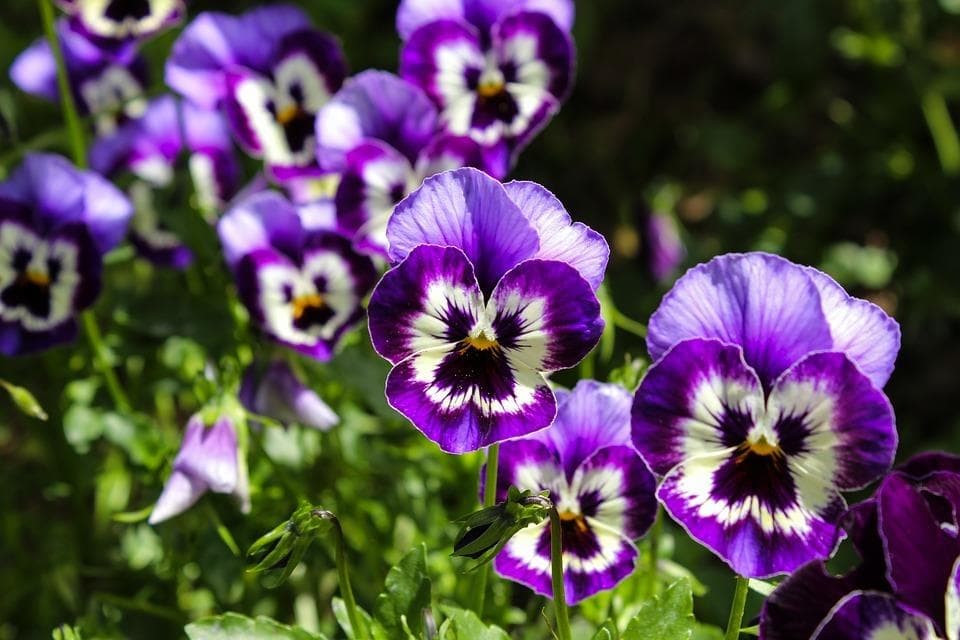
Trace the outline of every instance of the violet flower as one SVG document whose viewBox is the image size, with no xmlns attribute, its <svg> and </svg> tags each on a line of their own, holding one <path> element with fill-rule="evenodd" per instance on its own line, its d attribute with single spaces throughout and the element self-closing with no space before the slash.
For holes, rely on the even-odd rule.
<svg viewBox="0 0 960 640">
<path fill-rule="evenodd" d="M 131 205 L 122 193 L 96 173 L 79 170 L 61 156 L 37 153 L 26 155 L 22 163 L 0 186 L 0 354 L 15 355 L 37 351 L 73 339 L 77 331 L 76 318 L 78 313 L 92 304 L 100 290 L 103 255 L 122 240 L 132 211 Z"/>
<path fill-rule="evenodd" d="M 504 185 L 476 169 L 464 168 L 435 175 L 398 205 L 387 227 L 390 260 L 397 265 L 385 274 L 373 294 L 368 309 L 371 340 L 378 353 L 395 365 L 387 379 L 386 392 L 389 403 L 446 452 L 463 453 L 540 430 L 554 421 L 556 399 L 542 374 L 574 366 L 594 347 L 604 326 L 594 291 L 602 279 L 610 250 L 601 235 L 571 219 L 557 199 L 539 184 L 518 181 Z"/>
<path fill-rule="evenodd" d="M 641 253 L 640 258 L 653 279 L 658 283 L 663 283 L 671 278 L 686 255 L 686 251 L 680 236 L 676 220 L 666 213 L 652 212 L 644 206 L 639 215 L 641 242 Z"/>
<path fill-rule="evenodd" d="M 390 73 L 379 71 L 366 71 L 349 80 L 318 114 L 316 126 L 318 160 L 322 169 L 342 173 L 335 197 L 336 213 L 339 227 L 354 237 L 358 248 L 367 252 L 387 255 L 386 226 L 395 205 L 421 184 L 424 178 L 444 170 L 468 166 L 483 168 L 485 163 L 481 147 L 468 138 L 451 136 L 437 131 L 437 112 L 430 100 L 419 88 Z"/>
<path fill-rule="evenodd" d="M 871 303 L 848 296 L 838 284 L 824 274 L 766 253 L 722 255 L 687 272 L 665 297 L 649 321 L 648 349 L 655 362 L 638 388 L 633 409 L 633 442 L 653 472 L 664 477 L 657 498 L 686 530 L 743 576 L 764 577 L 789 572 L 812 559 L 830 556 L 835 548 L 835 526 L 846 506 L 839 492 L 860 488 L 879 478 L 891 465 L 897 441 L 892 407 L 880 388 L 890 375 L 899 345 L 899 329 L 895 321 Z"/>
<path fill-rule="evenodd" d="M 611 588 L 633 573 L 638 552 L 634 542 L 650 528 L 656 515 L 655 479 L 630 443 L 630 394 L 618 385 L 581 380 L 572 391 L 556 391 L 558 410 L 554 425 L 531 436 L 503 443 L 500 450 L 501 473 L 498 480 L 497 500 L 505 499 L 510 486 L 537 493 L 547 489 L 561 517 L 566 602 L 572 605 L 602 590 Z M 528 586 L 540 594 L 551 596 L 551 535 L 548 520 L 527 527 L 514 535 L 495 559 L 495 568 L 500 575 Z"/>
<path fill-rule="evenodd" d="M 573 20 L 573 3 L 569 0 L 538 0 L 518 2 L 510 0 L 404 0 L 398 10 L 397 25 L 404 43 L 401 53 L 400 75 L 423 89 L 440 109 L 440 124 L 445 131 L 456 136 L 468 136 L 484 147 L 491 173 L 499 179 L 506 175 L 516 155 L 559 109 L 572 84 L 575 53 L 569 31 Z"/>
<path fill-rule="evenodd" d="M 224 109 L 236 139 L 250 155 L 263 159 L 274 177 L 281 180 L 316 174 L 319 170 L 316 164 L 314 122 L 316 113 L 340 87 L 346 75 L 346 64 L 339 46 L 333 37 L 314 28 L 306 14 L 296 7 L 282 4 L 253 9 L 239 16 L 213 12 L 203 12 L 187 26 L 174 45 L 166 66 L 166 81 L 170 87 L 201 106 Z"/>
<path fill-rule="evenodd" d="M 131 43 L 111 49 L 103 49 L 64 20 L 59 20 L 56 27 L 62 48 L 70 86 L 81 113 L 95 116 L 97 134 L 111 133 L 124 120 L 142 115 L 146 103 L 143 96 L 147 80 L 147 63 Z M 22 91 L 52 102 L 59 101 L 56 62 L 46 38 L 40 38 L 17 56 L 10 69 L 10 78 Z"/>
<path fill-rule="evenodd" d="M 370 259 L 354 251 L 349 239 L 331 230 L 306 228 L 294 205 L 275 192 L 267 191 L 253 194 L 234 205 L 219 222 L 218 231 L 227 261 L 233 273 L 241 298 L 256 324 L 271 338 L 304 354 L 320 360 L 331 358 L 340 337 L 362 318 L 361 301 L 371 289 L 376 278 L 376 271 Z"/>
<path fill-rule="evenodd" d="M 183 513 L 197 502 L 207 491 L 233 495 L 238 501 L 244 514 L 250 511 L 249 489 L 246 463 L 238 446 L 237 424 L 229 416 L 221 415 L 209 426 L 205 424 L 203 416 L 198 413 L 189 419 L 180 449 L 173 463 L 173 469 L 148 520 L 149 524 L 156 524 Z"/>
<path fill-rule="evenodd" d="M 181 20 L 186 11 L 185 0 L 56 0 L 61 9 L 70 16 L 76 27 L 93 37 L 107 41 L 146 37 L 174 25 Z"/>
<path fill-rule="evenodd" d="M 832 575 L 821 560 L 812 561 L 787 578 L 765 601 L 760 624 L 760 637 L 765 640 L 878 640 L 890 638 L 957 640 L 960 636 L 960 535 L 956 514 L 960 513 L 960 457 L 938 453 L 925 453 L 911 459 L 886 477 L 872 498 L 854 506 L 842 521 L 862 562 L 844 575 Z"/>
<path fill-rule="evenodd" d="M 323 431 L 328 430 L 339 423 L 339 418 L 320 396 L 301 381 L 287 363 L 281 360 L 274 360 L 263 369 L 252 364 L 244 374 L 239 397 L 245 408 L 255 414 L 271 418 L 283 424 L 299 424 Z"/>
<path fill-rule="evenodd" d="M 174 188 L 177 166 L 183 152 L 199 210 L 212 214 L 219 211 L 238 188 L 240 171 L 225 121 L 217 111 L 207 110 L 165 94 L 151 101 L 142 117 L 124 124 L 115 134 L 99 138 L 90 149 L 91 167 L 110 177 L 129 170 L 137 179 L 129 190 L 136 208 L 131 227 L 130 240 L 142 255 L 156 264 L 184 269 L 192 260 L 192 253 L 162 220 L 163 212 L 169 210 L 156 202 L 158 190 Z"/>
</svg>

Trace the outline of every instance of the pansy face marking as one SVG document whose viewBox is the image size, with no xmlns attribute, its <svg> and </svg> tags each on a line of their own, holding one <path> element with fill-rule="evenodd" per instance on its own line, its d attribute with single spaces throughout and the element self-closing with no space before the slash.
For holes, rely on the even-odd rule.
<svg viewBox="0 0 960 640">
<path fill-rule="evenodd" d="M 128 68 L 118 65 L 113 65 L 104 69 L 102 73 L 81 82 L 78 89 L 80 95 L 88 112 L 96 115 L 96 126 L 98 135 L 106 135 L 114 132 L 119 124 L 127 120 L 140 117 L 146 109 L 147 103 L 144 97 L 144 89 L 142 83 Z"/>
<path fill-rule="evenodd" d="M 86 31 L 97 37 L 113 39 L 123 39 L 139 37 L 154 33 L 176 21 L 184 14 L 184 0 L 61 0 L 59 4 L 77 19 Z"/>
<path fill-rule="evenodd" d="M 84 258 L 80 244 L 68 235 L 51 238 L 43 238 L 27 227 L 11 220 L 2 220 L 0 224 L 0 320 L 19 324 L 28 331 L 37 332 L 48 331 L 70 320 L 75 312 L 76 302 L 83 279 L 78 267 Z"/>
</svg>

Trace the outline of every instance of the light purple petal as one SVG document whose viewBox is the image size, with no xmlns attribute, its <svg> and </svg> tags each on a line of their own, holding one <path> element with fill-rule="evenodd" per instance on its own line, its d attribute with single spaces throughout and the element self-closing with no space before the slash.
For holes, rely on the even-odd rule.
<svg viewBox="0 0 960 640">
<path fill-rule="evenodd" d="M 38 39 L 16 57 L 10 69 L 10 78 L 22 91 L 45 99 L 52 102 L 57 100 L 59 96 L 56 74 L 56 64 L 51 52 L 49 44 L 45 39 Z"/>
<path fill-rule="evenodd" d="M 824 314 L 829 325 L 833 340 L 832 350 L 845 352 L 880 389 L 884 386 L 891 375 L 900 345 L 900 326 L 879 307 L 867 301 L 850 296 L 829 276 L 808 266 L 807 271 L 819 290 Z"/>
<path fill-rule="evenodd" d="M 268 365 L 264 371 L 257 373 L 252 365 L 245 374 L 240 394 L 245 406 L 254 413 L 272 418 L 282 423 L 289 424 L 296 423 L 325 431 L 338 424 L 339 418 L 317 393 L 304 385 L 285 361 L 275 360 Z"/>
<path fill-rule="evenodd" d="M 206 484 L 201 480 L 181 471 L 174 469 L 164 486 L 162 493 L 155 504 L 148 521 L 150 525 L 154 525 L 176 516 L 186 511 L 198 501 L 207 490 Z"/>
<path fill-rule="evenodd" d="M 538 232 L 540 247 L 535 257 L 546 260 L 557 260 L 570 264 L 596 289 L 602 281 L 609 256 L 609 248 L 603 236 L 582 223 L 574 223 L 560 201 L 545 188 L 535 182 L 515 181 L 504 184 L 508 195 L 520 209 Z"/>
<path fill-rule="evenodd" d="M 810 639 L 815 640 L 938 640 L 938 635 L 930 619 L 904 606 L 889 594 L 876 592 L 853 591 L 841 600 Z"/>
<path fill-rule="evenodd" d="M 421 89 L 443 110 L 452 107 L 463 108 L 467 111 L 455 119 L 462 123 L 449 130 L 453 133 L 465 134 L 464 117 L 468 122 L 472 113 L 475 96 L 470 80 L 479 77 L 486 64 L 481 35 L 467 23 L 447 20 L 429 23 L 417 31 L 414 37 L 403 45 L 401 52 L 399 75 Z"/>
<path fill-rule="evenodd" d="M 572 27 L 574 19 L 574 5 L 572 0 L 402 0 L 397 15 L 397 29 L 402 39 L 407 39 L 419 27 L 430 22 L 447 19 L 452 20 L 467 20 L 483 31 L 488 31 L 493 24 L 504 16 L 517 11 L 536 11 L 545 13 L 553 19 L 560 28 L 569 31 Z"/>
<path fill-rule="evenodd" d="M 434 176 L 425 180 L 422 186 L 397 206 L 388 225 L 389 255 L 394 263 L 399 262 L 415 247 L 422 244 L 457 247 L 464 252 L 474 267 L 481 289 L 488 293 L 507 271 L 522 261 L 533 256 L 539 248 L 537 233 L 497 181 L 476 169 L 464 168 Z"/>
<path fill-rule="evenodd" d="M 235 204 L 218 223 L 218 232 L 228 264 L 233 268 L 242 257 L 258 249 L 273 246 L 294 254 L 298 251 L 304 240 L 304 231 L 295 207 L 278 193 L 271 191 L 264 191 L 255 193 Z"/>
<path fill-rule="evenodd" d="M 231 493 L 235 490 L 238 480 L 238 460 L 237 437 L 234 426 L 231 420 L 220 416 L 209 428 L 204 424 L 201 416 L 195 414 L 188 423 L 180 450 L 173 463 L 174 469 L 190 477 L 211 491 L 218 493 Z"/>
<path fill-rule="evenodd" d="M 805 269 L 776 256 L 760 253 L 724 255 L 693 268 L 676 283 L 650 319 L 647 345 L 652 359 L 657 360 L 672 346 L 683 340 L 693 338 L 713 338 L 742 347 L 745 359 L 757 372 L 765 387 L 769 387 L 780 373 L 808 353 L 819 350 L 831 350 L 833 343 L 829 326 L 822 310 L 819 291 Z"/>
<path fill-rule="evenodd" d="M 316 126 L 318 163 L 324 168 L 330 170 L 342 170 L 345 165 L 345 154 L 370 139 L 380 140 L 398 150 L 412 163 L 434 135 L 436 127 L 436 109 L 425 94 L 417 87 L 388 72 L 367 70 L 349 80 L 344 86 L 317 114 Z"/>
</svg>

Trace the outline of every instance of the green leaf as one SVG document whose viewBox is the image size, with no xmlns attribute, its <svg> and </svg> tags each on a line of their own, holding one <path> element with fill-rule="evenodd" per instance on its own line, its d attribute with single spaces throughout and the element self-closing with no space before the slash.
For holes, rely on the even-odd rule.
<svg viewBox="0 0 960 640">
<path fill-rule="evenodd" d="M 218 616 L 205 618 L 186 626 L 185 631 L 190 640 L 325 640 L 324 636 L 314 634 L 300 628 L 283 625 L 269 618 L 261 616 L 254 619 L 232 612 Z"/>
<path fill-rule="evenodd" d="M 351 624 L 345 603 L 342 598 L 334 597 L 331 603 L 331 607 L 335 618 L 349 640 L 353 640 L 357 637 Z M 369 630 L 374 625 L 371 616 L 362 608 L 358 606 L 357 609 L 362 621 Z"/>
<path fill-rule="evenodd" d="M 697 623 L 694 628 L 692 640 L 724 640 L 724 631 L 717 626 L 701 624 Z"/>
<path fill-rule="evenodd" d="M 643 604 L 639 612 L 629 623 L 622 640 L 691 640 L 694 625 L 692 592 L 689 583 L 684 579 L 671 584 L 664 593 L 654 599 Z"/>
<path fill-rule="evenodd" d="M 442 606 L 441 610 L 448 618 L 443 624 L 438 635 L 439 640 L 509 640 L 508 634 L 502 629 L 494 625 L 487 626 L 474 612 L 451 606 Z"/>
<path fill-rule="evenodd" d="M 375 618 L 389 640 L 394 640 L 408 637 L 404 628 L 404 622 L 415 635 L 421 632 L 423 627 L 422 611 L 430 606 L 431 598 L 431 585 L 426 569 L 426 547 L 422 544 L 406 554 L 397 565 L 390 569 L 385 582 L 385 591 L 378 596 L 375 606 Z"/>
<path fill-rule="evenodd" d="M 619 637 L 615 622 L 609 618 L 595 633 L 591 640 L 617 640 Z"/>
<path fill-rule="evenodd" d="M 8 392 L 16 406 L 25 414 L 31 417 L 46 421 L 48 418 L 47 414 L 30 391 L 23 387 L 14 385 L 4 380 L 0 380 L 0 385 Z"/>
<path fill-rule="evenodd" d="M 78 454 L 85 454 L 89 451 L 91 443 L 102 436 L 104 429 L 102 413 L 88 407 L 80 405 L 74 405 L 66 411 L 63 420 L 63 426 L 65 437 L 68 442 Z"/>
<path fill-rule="evenodd" d="M 59 627 L 52 632 L 52 636 L 53 640 L 82 640 L 80 632 L 75 628 L 65 624 Z"/>
</svg>

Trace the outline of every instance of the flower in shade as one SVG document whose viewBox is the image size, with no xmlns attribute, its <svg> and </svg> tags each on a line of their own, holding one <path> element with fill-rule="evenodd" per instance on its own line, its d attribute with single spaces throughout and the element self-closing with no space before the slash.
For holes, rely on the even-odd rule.
<svg viewBox="0 0 960 640">
<path fill-rule="evenodd" d="M 227 415 L 218 415 L 211 425 L 206 424 L 203 415 L 198 413 L 189 419 L 180 449 L 174 460 L 172 471 L 149 518 L 149 524 L 156 524 L 183 513 L 197 502 L 207 491 L 233 495 L 239 502 L 244 513 L 250 510 L 249 489 L 246 464 L 239 446 L 237 428 L 245 428 Z"/>
<path fill-rule="evenodd" d="M 386 383 L 388 402 L 445 451 L 461 453 L 540 430 L 554 421 L 556 398 L 542 374 L 576 365 L 597 343 L 603 326 L 595 290 L 603 278 L 609 250 L 603 237 L 580 223 L 573 223 L 559 201 L 539 184 L 518 181 L 504 185 L 476 169 L 465 168 L 434 175 L 398 205 L 388 224 L 389 257 L 396 266 L 386 273 L 373 293 L 368 310 L 370 334 L 376 351 L 394 365 Z"/>
<path fill-rule="evenodd" d="M 573 3 L 568 0 L 547 0 L 516 2 L 512 0 L 404 0 L 398 11 L 397 25 L 404 42 L 401 53 L 400 74 L 424 90 L 439 108 L 441 127 L 450 134 L 469 137 L 487 148 L 486 155 L 496 177 L 505 176 L 515 155 L 548 121 L 558 110 L 572 84 L 575 53 L 569 31 L 573 21 Z"/>
<path fill-rule="evenodd" d="M 222 108 L 227 115 L 233 132 L 240 145 L 250 154 L 263 159 L 275 178 L 282 180 L 316 173 L 314 120 L 317 112 L 340 87 L 346 74 L 346 64 L 338 43 L 330 36 L 314 28 L 302 10 L 288 5 L 275 5 L 254 9 L 238 17 L 212 11 L 202 13 L 184 30 L 174 45 L 166 66 L 166 81 L 169 86 L 201 106 Z"/>
<path fill-rule="evenodd" d="M 341 177 L 335 197 L 336 213 L 339 226 L 354 237 L 359 249 L 385 255 L 387 251 L 386 226 L 395 205 L 421 184 L 424 178 L 444 170 L 468 166 L 485 168 L 482 148 L 470 139 L 437 132 L 437 111 L 429 98 L 417 87 L 390 73 L 379 71 L 365 71 L 349 81 L 318 113 L 316 125 L 318 162 L 323 169 L 340 173 Z"/>
<path fill-rule="evenodd" d="M 122 193 L 97 174 L 79 170 L 62 157 L 50 154 L 28 154 L 21 165 L 0 185 L 0 354 L 11 355 L 33 352 L 72 339 L 76 332 L 76 314 L 92 304 L 99 292 L 103 255 L 122 240 L 132 211 L 130 203 Z"/>
<path fill-rule="evenodd" d="M 331 357 L 340 336 L 362 318 L 361 301 L 371 289 L 376 279 L 376 272 L 371 259 L 354 251 L 349 239 L 331 230 L 306 228 L 295 206 L 274 191 L 256 193 L 237 203 L 219 222 L 218 231 L 227 261 L 234 275 L 241 299 L 260 328 L 273 339 L 314 358 L 325 360 Z"/>
<path fill-rule="evenodd" d="M 91 36 L 108 41 L 145 37 L 172 26 L 181 20 L 185 13 L 185 0 L 57 0 L 57 4 L 69 15 L 76 26 Z"/>
<path fill-rule="evenodd" d="M 684 245 L 680 237 L 677 223 L 673 217 L 664 213 L 654 212 L 643 206 L 640 211 L 639 218 L 641 241 L 641 253 L 640 257 L 649 273 L 656 282 L 661 283 L 670 278 L 684 258 L 686 253 Z"/>
<path fill-rule="evenodd" d="M 145 108 L 144 89 L 147 83 L 147 63 L 131 43 L 107 50 L 100 47 L 64 20 L 59 20 L 56 27 L 62 48 L 70 86 L 81 113 L 95 116 L 96 130 L 101 134 L 110 133 L 124 120 L 140 116 Z M 22 91 L 53 102 L 59 99 L 56 62 L 47 40 L 42 37 L 17 56 L 10 70 L 11 79 Z"/>
<path fill-rule="evenodd" d="M 501 471 L 497 489 L 498 500 L 504 499 L 510 486 L 535 492 L 547 490 L 561 518 L 565 590 L 568 604 L 574 604 L 599 591 L 613 587 L 633 572 L 638 552 L 633 541 L 643 535 L 653 523 L 656 514 L 655 479 L 630 443 L 630 394 L 618 385 L 581 380 L 572 391 L 556 391 L 558 408 L 556 420 L 552 426 L 533 435 L 504 443 L 500 450 Z M 544 595 L 551 596 L 551 534 L 548 520 L 522 529 L 510 539 L 495 560 L 495 568 L 502 576 L 521 583 Z"/>
<path fill-rule="evenodd" d="M 175 187 L 177 165 L 182 159 L 188 168 L 198 207 L 204 212 L 213 213 L 219 210 L 238 188 L 240 171 L 226 125 L 220 113 L 165 95 L 151 101 L 142 117 L 124 124 L 113 134 L 99 138 L 90 150 L 91 167 L 105 175 L 112 176 L 128 171 L 137 178 L 129 190 L 136 209 L 131 226 L 131 241 L 142 255 L 157 264 L 182 268 L 192 261 L 192 253 L 163 222 L 162 213 L 183 206 L 182 190 Z M 169 204 L 156 202 L 161 190 L 171 190 L 177 201 Z"/>
<path fill-rule="evenodd" d="M 304 384 L 285 361 L 275 360 L 263 368 L 253 365 L 248 368 L 244 375 L 239 395 L 241 401 L 245 408 L 255 414 L 271 418 L 284 424 L 295 423 L 325 431 L 338 424 L 339 418 L 317 393 Z"/>
<path fill-rule="evenodd" d="M 820 559 L 806 564 L 781 583 L 763 605 L 759 635 L 765 640 L 882 640 L 888 638 L 926 640 L 960 638 L 960 532 L 956 515 L 960 512 L 960 458 L 949 454 L 927 453 L 913 458 L 886 477 L 873 497 L 851 508 L 842 523 L 860 557 L 860 563 L 843 575 L 832 575 Z"/>
<path fill-rule="evenodd" d="M 827 275 L 769 254 L 726 254 L 691 270 L 676 283 L 650 319 L 647 346 L 654 363 L 638 389 L 633 408 L 633 442 L 653 472 L 664 477 L 657 494 L 661 502 L 690 535 L 716 553 L 742 576 L 763 577 L 789 572 L 812 559 L 830 556 L 835 547 L 835 526 L 846 506 L 839 492 L 860 488 L 880 477 L 892 463 L 897 440 L 892 407 L 880 389 L 890 375 L 899 346 L 899 325 L 874 304 L 851 297 Z"/>
</svg>

